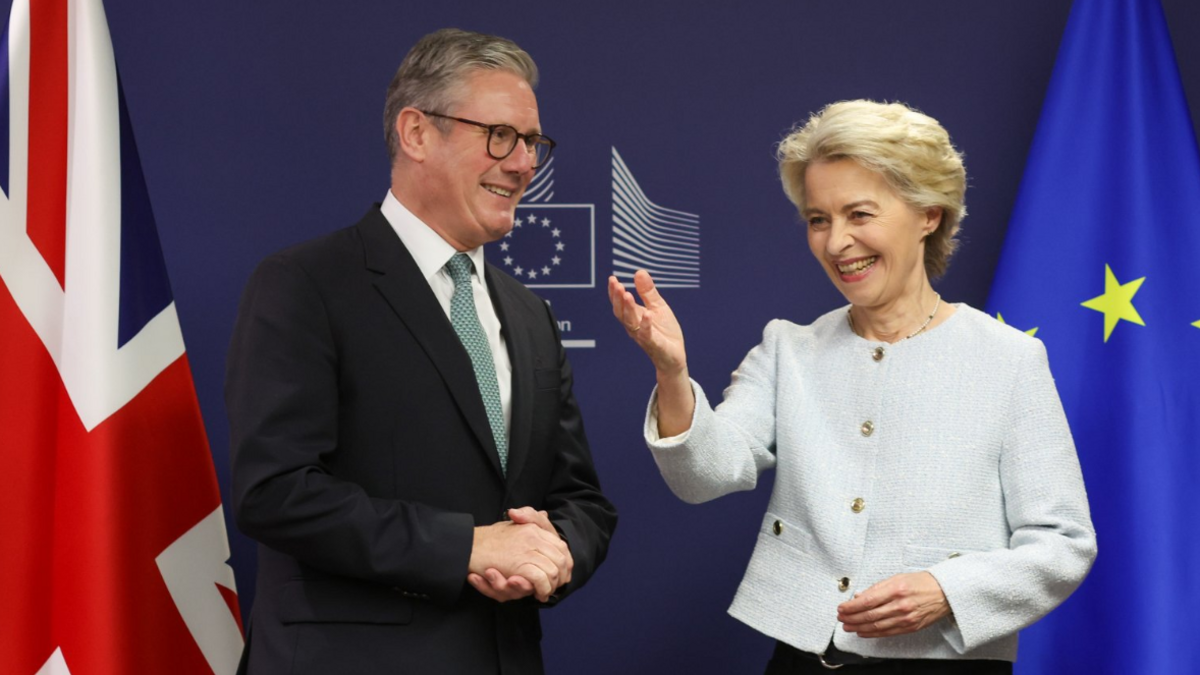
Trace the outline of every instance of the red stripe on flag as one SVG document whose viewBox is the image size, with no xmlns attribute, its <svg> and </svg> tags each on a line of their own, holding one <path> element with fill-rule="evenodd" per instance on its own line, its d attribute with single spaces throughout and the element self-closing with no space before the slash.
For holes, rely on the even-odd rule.
<svg viewBox="0 0 1200 675">
<path fill-rule="evenodd" d="M 128 404 L 89 433 L 82 426 L 48 354 L 4 287 L 0 285 L 0 450 L 0 465 L 13 473 L 0 493 L 0 513 L 13 514 L 0 520 L 0 584 L 0 673 L 34 673 L 59 645 L 72 672 L 96 674 L 158 673 L 211 675 L 211 671 L 182 618 L 155 562 L 157 555 L 220 505 L 218 486 L 186 356 L 179 357 Z"/>
<path fill-rule="evenodd" d="M 54 483 L 59 406 L 66 406 L 68 414 L 73 414 L 51 358 L 0 280 L 0 394 L 0 463 L 7 475 L 0 496 L 0 548 L 0 650 L 0 673 L 36 673 L 55 647 L 51 610 L 55 501 Z"/>
<path fill-rule="evenodd" d="M 244 635 L 245 631 L 242 621 L 238 596 L 236 591 L 219 584 L 215 584 L 219 592 L 237 623 L 239 631 Z"/>
<path fill-rule="evenodd" d="M 28 147 L 28 194 L 27 233 L 60 283 L 65 289 L 65 262 L 68 127 L 68 8 L 66 0 L 30 0 L 30 63 Z"/>
<path fill-rule="evenodd" d="M 58 448 L 54 615 L 65 653 L 69 644 L 76 650 L 70 669 L 80 673 L 192 673 L 209 675 L 209 669 L 165 585 L 154 558 L 219 505 L 219 491 L 187 359 L 184 355 L 160 374 L 138 396 L 88 434 L 77 425 L 68 432 L 60 423 L 60 433 L 66 436 Z"/>
</svg>

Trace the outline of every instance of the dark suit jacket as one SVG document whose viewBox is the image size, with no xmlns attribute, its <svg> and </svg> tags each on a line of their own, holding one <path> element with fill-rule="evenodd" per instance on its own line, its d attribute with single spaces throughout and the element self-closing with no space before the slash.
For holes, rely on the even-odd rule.
<svg viewBox="0 0 1200 675">
<path fill-rule="evenodd" d="M 572 388 L 572 376 L 550 308 L 511 277 L 488 264 L 485 277 L 502 325 L 512 365 L 512 413 L 507 476 L 503 475 L 469 357 L 412 257 L 376 206 L 356 225 L 268 257 L 255 271 L 244 293 L 228 359 L 226 398 L 231 427 L 233 502 L 240 530 L 260 542 L 256 600 L 251 614 L 244 666 L 251 673 L 542 673 L 538 603 L 530 599 L 500 604 L 486 598 L 465 583 L 474 527 L 497 522 L 506 508 L 529 505 L 546 511 L 567 542 L 575 562 L 572 582 L 558 593 L 559 600 L 585 583 L 603 560 L 616 522 L 615 509 L 601 493 Z"/>
</svg>

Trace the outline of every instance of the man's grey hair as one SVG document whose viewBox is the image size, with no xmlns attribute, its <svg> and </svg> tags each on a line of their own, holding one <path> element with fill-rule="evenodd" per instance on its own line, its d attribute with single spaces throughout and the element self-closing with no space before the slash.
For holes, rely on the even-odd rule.
<svg viewBox="0 0 1200 675">
<path fill-rule="evenodd" d="M 532 89 L 538 82 L 537 67 L 532 58 L 514 42 L 502 37 L 450 28 L 446 28 L 424 36 L 406 55 L 388 87 L 383 121 L 390 160 L 394 161 L 399 149 L 399 139 L 395 128 L 399 112 L 408 107 L 448 114 L 460 95 L 461 86 L 468 76 L 478 70 L 503 70 L 512 72 L 527 81 Z M 444 131 L 449 121 L 437 118 L 433 121 Z"/>
</svg>

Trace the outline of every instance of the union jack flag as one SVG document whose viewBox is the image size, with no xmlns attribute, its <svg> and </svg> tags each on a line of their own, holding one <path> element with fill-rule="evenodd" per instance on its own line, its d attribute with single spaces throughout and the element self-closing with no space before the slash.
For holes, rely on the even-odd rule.
<svg viewBox="0 0 1200 675">
<path fill-rule="evenodd" d="M 0 465 L 7 471 L 0 499 L 0 672 L 9 675 L 86 675 L 96 673 L 234 673 L 243 642 L 220 495 L 150 205 L 117 75 L 104 9 L 100 0 L 14 0 L 0 48 Z"/>
</svg>

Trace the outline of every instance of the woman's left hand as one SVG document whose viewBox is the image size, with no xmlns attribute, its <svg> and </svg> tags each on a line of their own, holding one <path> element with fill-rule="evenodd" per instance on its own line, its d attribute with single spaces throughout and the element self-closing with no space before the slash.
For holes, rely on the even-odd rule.
<svg viewBox="0 0 1200 675">
<path fill-rule="evenodd" d="M 886 637 L 915 632 L 926 628 L 952 612 L 939 584 L 929 572 L 899 574 L 878 583 L 858 594 L 851 600 L 838 606 L 838 620 L 844 624 L 843 629 L 864 638 Z"/>
</svg>

